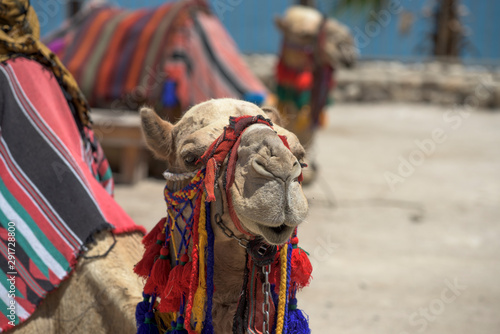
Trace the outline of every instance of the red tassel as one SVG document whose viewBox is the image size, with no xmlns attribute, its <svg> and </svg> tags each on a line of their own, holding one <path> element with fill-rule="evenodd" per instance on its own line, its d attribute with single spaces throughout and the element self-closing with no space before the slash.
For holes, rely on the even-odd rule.
<svg viewBox="0 0 500 334">
<path fill-rule="evenodd" d="M 145 247 L 145 248 L 149 248 L 149 246 L 156 242 L 158 236 L 162 231 L 165 225 L 166 219 L 167 218 L 162 218 L 156 225 L 148 234 L 143 237 L 142 242 Z"/>
<path fill-rule="evenodd" d="M 157 293 L 156 288 L 156 284 L 154 284 L 150 276 L 147 280 L 143 290 L 144 293 L 150 295 Z"/>
<path fill-rule="evenodd" d="M 171 271 L 166 285 L 161 296 L 161 300 L 159 306 L 159 310 L 162 312 L 177 312 L 180 307 L 182 296 L 187 297 L 189 290 L 189 278 L 191 274 L 192 267 L 192 263 L 191 261 L 186 264 L 176 265 Z"/>
<path fill-rule="evenodd" d="M 305 251 L 297 246 L 298 242 L 298 238 L 294 237 L 292 240 L 293 249 L 292 250 L 292 257 L 291 262 L 292 266 L 291 275 L 291 280 L 295 285 L 297 289 L 301 289 L 310 284 L 312 271 L 313 269 L 307 254 Z"/>
<path fill-rule="evenodd" d="M 135 265 L 134 270 L 135 273 L 140 276 L 146 278 L 150 275 L 150 272 L 152 268 L 156 258 L 158 257 L 165 239 L 165 233 L 161 233 L 157 235 L 157 241 L 148 247 L 145 252 L 142 259 Z"/>
<path fill-rule="evenodd" d="M 161 290 L 167 285 L 169 274 L 171 268 L 169 254 L 169 248 L 164 246 L 160 252 L 160 256 L 155 262 L 151 271 L 151 275 L 149 279 L 154 284 Z"/>
<path fill-rule="evenodd" d="M 280 279 L 280 270 L 281 264 L 279 258 L 280 260 L 279 249 L 275 256 L 274 262 L 271 265 L 271 271 L 269 277 L 269 281 L 270 283 L 275 285 L 275 290 L 278 294 Z"/>
<path fill-rule="evenodd" d="M 190 283 L 190 279 L 192 272 L 193 268 L 192 261 L 189 261 L 188 263 L 183 266 L 183 271 L 180 280 L 179 284 L 183 294 L 187 294 L 189 290 Z"/>
</svg>

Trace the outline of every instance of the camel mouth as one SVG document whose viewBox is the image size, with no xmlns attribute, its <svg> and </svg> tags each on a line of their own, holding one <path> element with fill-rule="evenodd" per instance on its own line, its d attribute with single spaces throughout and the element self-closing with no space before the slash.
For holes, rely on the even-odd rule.
<svg viewBox="0 0 500 334">
<path fill-rule="evenodd" d="M 282 224 L 278 226 L 272 227 L 259 224 L 258 226 L 262 236 L 269 244 L 274 245 L 281 245 L 287 242 L 292 234 L 295 227 L 286 225 L 287 224 Z"/>
<path fill-rule="evenodd" d="M 286 229 L 287 226 L 284 224 L 281 225 L 277 227 L 271 227 L 270 229 L 277 234 L 279 234 Z"/>
</svg>

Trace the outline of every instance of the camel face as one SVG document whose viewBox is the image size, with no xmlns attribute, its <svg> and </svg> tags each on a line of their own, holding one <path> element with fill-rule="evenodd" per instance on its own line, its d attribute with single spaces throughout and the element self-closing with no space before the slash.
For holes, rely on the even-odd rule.
<svg viewBox="0 0 500 334">
<path fill-rule="evenodd" d="M 235 182 L 231 189 L 231 193 L 235 210 L 243 226 L 254 234 L 260 235 L 271 244 L 282 244 L 286 242 L 297 225 L 304 220 L 307 213 L 307 203 L 298 179 L 301 173 L 301 166 L 296 156 L 286 147 L 278 136 L 271 128 L 260 124 L 251 126 L 243 133 L 240 146 L 238 150 L 238 160 L 235 172 Z"/>
<path fill-rule="evenodd" d="M 300 68 L 302 64 L 297 63 L 298 54 L 293 53 L 293 48 L 302 49 L 313 49 L 317 44 L 318 34 L 323 17 L 317 10 L 309 7 L 301 6 L 293 6 L 288 9 L 283 17 L 277 17 L 275 20 L 276 25 L 283 33 L 286 41 L 292 46 L 290 55 L 287 55 L 285 60 L 289 66 Z M 327 19 L 325 27 L 325 40 L 324 49 L 321 54 L 321 62 L 329 65 L 335 68 L 339 65 L 349 67 L 353 65 L 358 54 L 353 38 L 347 27 L 335 20 L 331 19 Z"/>
<path fill-rule="evenodd" d="M 252 234 L 263 237 L 269 244 L 283 244 L 289 239 L 295 227 L 306 218 L 308 206 L 298 179 L 301 173 L 301 162 L 305 153 L 296 136 L 275 124 L 274 130 L 263 124 L 255 124 L 248 127 L 241 137 L 234 174 L 234 182 L 229 191 L 235 212 L 243 228 Z M 141 110 L 142 125 L 147 144 L 157 157 L 166 161 L 168 171 L 175 173 L 193 172 L 203 167 L 200 163 L 196 163 L 210 145 L 222 134 L 224 127 L 229 124 L 229 116 L 260 115 L 276 120 L 277 110 L 261 109 L 252 103 L 231 99 L 220 99 L 205 102 L 193 107 L 174 125 L 159 118 L 153 110 L 145 108 Z M 278 135 L 286 136 L 290 149 L 288 149 Z M 234 227 L 230 222 L 225 222 L 227 226 Z M 225 170 L 225 163 L 220 169 Z"/>
</svg>

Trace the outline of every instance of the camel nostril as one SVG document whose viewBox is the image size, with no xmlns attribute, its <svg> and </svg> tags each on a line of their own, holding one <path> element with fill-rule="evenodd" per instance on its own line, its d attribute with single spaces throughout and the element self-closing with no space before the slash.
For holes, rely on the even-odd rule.
<svg viewBox="0 0 500 334">
<path fill-rule="evenodd" d="M 292 167 L 290 174 L 290 178 L 293 182 L 298 181 L 298 179 L 300 175 L 302 172 L 302 168 L 298 161 L 295 161 L 295 162 Z"/>
<path fill-rule="evenodd" d="M 255 158 L 252 162 L 252 166 L 254 170 L 258 173 L 267 177 L 274 177 L 274 175 L 268 171 L 264 165 L 259 161 L 256 159 Z"/>
</svg>

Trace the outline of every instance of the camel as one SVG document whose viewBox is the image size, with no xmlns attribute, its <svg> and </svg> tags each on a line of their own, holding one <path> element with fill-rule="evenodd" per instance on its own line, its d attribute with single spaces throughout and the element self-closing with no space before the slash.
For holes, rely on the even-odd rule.
<svg viewBox="0 0 500 334">
<path fill-rule="evenodd" d="M 116 236 L 116 245 L 110 249 L 114 239 L 111 234 L 104 232 L 96 236 L 96 242 L 84 258 L 80 259 L 72 275 L 43 301 L 27 321 L 13 329 L 11 333 L 81 333 L 136 332 L 134 310 L 141 297 L 143 282 L 131 272 L 133 267 L 141 258 L 141 233 L 134 233 Z M 296 136 L 275 124 L 273 132 L 269 127 L 258 124 L 248 128 L 241 137 L 234 183 L 231 189 L 234 208 L 243 228 L 255 236 L 261 236 L 268 244 L 277 245 L 285 243 L 297 225 L 304 221 L 308 207 L 298 180 L 301 170 L 301 162 L 305 153 Z M 279 125 L 279 115 L 276 110 L 268 108 L 261 109 L 250 103 L 229 99 L 209 101 L 194 107 L 175 125 L 161 119 L 150 109 L 141 110 L 142 122 L 147 144 L 157 156 L 165 161 L 169 172 L 186 176 L 200 167 L 195 162 L 222 131 L 227 122 L 229 116 L 258 115 L 268 117 Z M 241 239 L 249 238 L 236 229 L 228 209 L 226 194 L 220 191 L 221 201 L 212 203 L 213 222 L 219 205 L 224 202 L 222 220 L 236 238 L 228 238 L 223 230 L 213 225 L 217 245 L 215 249 L 213 311 L 214 333 L 230 333 L 242 283 L 242 275 L 245 265 L 245 249 L 239 246 Z M 167 181 L 167 188 L 179 189 L 190 180 Z M 286 148 L 277 134 L 286 136 L 290 149 Z M 218 187 L 222 189 L 223 181 L 221 176 L 218 180 Z M 98 258 L 88 258 L 97 255 L 106 255 Z"/>
<path fill-rule="evenodd" d="M 175 125 L 162 119 L 151 108 L 144 108 L 140 111 L 144 135 L 148 146 L 153 153 L 166 164 L 166 191 L 177 191 L 190 184 L 192 176 L 203 167 L 202 158 L 228 125 L 230 116 L 238 117 L 246 115 L 270 118 L 274 124 L 273 128 L 259 123 L 251 125 L 241 134 L 234 171 L 234 182 L 227 191 L 221 191 L 226 188 L 224 175 L 228 170 L 228 159 L 224 160 L 216 177 L 214 190 L 215 198 L 210 204 L 211 225 L 214 235 L 214 256 L 213 283 L 215 287 L 212 312 L 214 333 L 232 333 L 234 315 L 237 311 L 246 265 L 245 255 L 248 248 L 248 239 L 259 240 L 268 247 L 286 244 L 299 224 L 305 220 L 308 210 L 308 205 L 299 181 L 305 152 L 297 137 L 292 133 L 278 125 L 280 121 L 279 113 L 273 108 L 260 107 L 248 102 L 226 98 L 206 101 L 191 108 Z M 180 236 L 176 231 L 174 239 L 179 240 Z M 281 136 L 285 136 L 289 149 L 283 140 Z M 170 255 L 174 249 L 170 244 Z M 182 219 L 179 224 L 186 225 Z M 192 321 L 186 325 L 194 326 Z M 218 214 L 222 221 L 217 221 Z M 175 261 L 171 254 L 171 262 Z M 208 186 L 205 192 L 210 192 Z"/>
<path fill-rule="evenodd" d="M 326 123 L 326 117 L 323 108 L 327 104 L 329 91 L 335 87 L 334 76 L 335 69 L 342 67 L 352 67 L 357 57 L 357 50 L 348 28 L 334 19 L 323 17 L 321 13 L 314 8 L 303 6 L 291 6 L 283 16 L 275 18 L 275 24 L 283 35 L 283 43 L 278 64 L 276 69 L 277 83 L 277 107 L 283 117 L 286 128 L 297 135 L 301 143 L 309 153 L 311 149 L 316 129 Z M 305 177 L 304 183 L 308 183 L 313 178 L 313 174 L 309 173 Z M 313 161 L 308 171 L 313 171 L 315 166 Z M 308 155 L 308 160 L 313 160 L 311 156 Z"/>
</svg>

